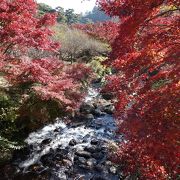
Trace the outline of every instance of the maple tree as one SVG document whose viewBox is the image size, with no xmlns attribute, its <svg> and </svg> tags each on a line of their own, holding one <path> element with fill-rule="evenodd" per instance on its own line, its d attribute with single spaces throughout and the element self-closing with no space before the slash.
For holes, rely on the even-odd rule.
<svg viewBox="0 0 180 180">
<path fill-rule="evenodd" d="M 27 50 L 27 48 L 34 47 L 40 49 L 47 50 L 51 50 L 55 51 L 58 45 L 58 44 L 51 41 L 49 37 L 53 34 L 52 33 L 48 27 L 49 25 L 53 25 L 55 22 L 55 14 L 46 14 L 40 19 L 37 18 L 37 4 L 32 0 L 24 1 L 20 0 L 14 1 L 2 0 L 0 6 L 0 27 L 1 25 L 0 37 L 1 45 L 0 43 L 1 52 L 4 54 L 8 54 L 6 53 L 11 52 L 16 49 L 20 51 Z"/>
<path fill-rule="evenodd" d="M 11 86 L 10 89 L 16 88 L 21 89 L 21 95 L 25 101 L 24 104 L 30 99 L 32 95 L 35 96 L 42 101 L 53 101 L 58 102 L 60 108 L 64 110 L 71 110 L 79 104 L 83 94 L 80 79 L 85 79 L 89 77 L 87 74 L 91 70 L 84 65 L 77 71 L 87 72 L 86 74 L 78 73 L 73 69 L 77 66 L 70 66 L 66 65 L 61 61 L 56 58 L 60 45 L 52 40 L 53 31 L 48 28 L 56 23 L 56 14 L 50 13 L 38 18 L 37 5 L 34 0 L 2 0 L 0 4 L 0 70 L 4 78 L 6 78 Z M 50 53 L 44 58 L 32 58 L 28 56 L 29 51 L 33 49 Z M 75 74 L 71 73 L 75 72 Z"/>
<path fill-rule="evenodd" d="M 111 44 L 117 35 L 118 33 L 118 24 L 111 21 L 107 21 L 105 22 L 100 22 L 88 24 L 75 24 L 71 27 L 79 29 L 83 31 L 93 37 L 99 40 L 101 40 L 105 42 L 111 42 Z"/>
<path fill-rule="evenodd" d="M 160 0 L 145 0 L 141 1 L 133 0 L 98 0 L 99 5 L 111 16 L 119 16 L 120 20 L 118 30 L 118 34 L 115 40 L 112 44 L 112 51 L 106 64 L 116 69 L 117 73 L 109 77 L 105 91 L 115 92 L 117 100 L 115 114 L 119 128 L 119 132 L 124 134 L 125 141 L 121 143 L 118 151 L 116 161 L 125 165 L 124 171 L 140 179 L 155 179 L 159 180 L 168 179 L 176 179 L 178 174 L 179 158 L 179 154 L 178 143 L 179 133 L 178 104 L 179 100 L 179 76 L 180 68 L 178 60 L 180 44 L 179 37 L 179 1 L 170 0 L 166 1 Z"/>
</svg>

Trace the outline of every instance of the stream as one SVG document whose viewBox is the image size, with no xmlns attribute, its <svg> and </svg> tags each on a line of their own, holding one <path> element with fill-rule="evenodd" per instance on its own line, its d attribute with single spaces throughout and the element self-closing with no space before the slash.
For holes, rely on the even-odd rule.
<svg viewBox="0 0 180 180">
<path fill-rule="evenodd" d="M 57 118 L 55 124 L 50 124 L 35 132 L 31 133 L 25 141 L 29 145 L 22 152 L 16 153 L 13 164 L 16 166 L 16 174 L 12 179 L 19 180 L 44 180 L 93 180 L 117 180 L 122 179 L 119 167 L 111 162 L 109 158 L 109 149 L 110 145 L 114 146 L 121 141 L 122 137 L 115 134 L 117 127 L 114 119 L 112 115 L 113 107 L 110 100 L 105 100 L 99 94 L 97 89 L 94 87 L 89 89 L 88 94 L 80 108 L 79 113 L 71 123 L 65 124 L 62 120 Z"/>
</svg>

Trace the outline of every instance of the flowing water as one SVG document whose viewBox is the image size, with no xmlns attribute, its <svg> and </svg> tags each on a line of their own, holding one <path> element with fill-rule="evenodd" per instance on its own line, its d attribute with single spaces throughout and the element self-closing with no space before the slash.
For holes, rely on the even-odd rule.
<svg viewBox="0 0 180 180">
<path fill-rule="evenodd" d="M 24 179 L 30 177 L 32 177 L 28 179 L 48 179 L 52 180 L 65 179 L 113 179 L 115 180 L 120 178 L 117 173 L 117 170 L 108 159 L 108 149 L 107 147 L 109 142 L 114 142 L 115 143 L 121 140 L 121 136 L 117 137 L 115 134 L 116 129 L 117 129 L 115 121 L 111 113 L 103 113 L 93 117 L 90 121 L 86 121 L 82 123 L 74 125 L 70 124 L 70 125 L 65 124 L 61 119 L 57 119 L 55 123 L 47 125 L 41 129 L 35 132 L 31 133 L 25 141 L 28 145 L 28 152 L 25 159 L 17 159 L 16 163 L 18 167 L 19 175 L 17 179 Z M 101 99 L 97 90 L 93 88 L 89 88 L 88 96 L 84 99 L 86 103 L 91 103 L 98 99 Z"/>
</svg>

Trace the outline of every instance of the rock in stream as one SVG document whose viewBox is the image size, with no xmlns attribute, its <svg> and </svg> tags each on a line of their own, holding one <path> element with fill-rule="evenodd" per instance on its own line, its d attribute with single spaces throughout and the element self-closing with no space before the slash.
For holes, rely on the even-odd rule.
<svg viewBox="0 0 180 180">
<path fill-rule="evenodd" d="M 67 125 L 61 120 L 58 118 L 54 124 L 50 124 L 39 130 L 30 134 L 28 138 L 25 140 L 29 148 L 25 158 L 21 159 L 21 157 L 16 158 L 14 162 L 17 170 L 16 174 L 13 179 L 22 180 L 27 179 L 36 180 L 40 179 L 59 180 L 73 180 L 77 179 L 88 180 L 107 180 L 116 180 L 120 179 L 118 172 L 118 167 L 110 162 L 108 158 L 108 145 L 109 141 L 113 141 L 114 143 L 121 141 L 121 137 L 118 137 L 114 134 L 117 128 L 113 117 L 112 116 L 112 105 L 107 106 L 107 102 L 105 106 L 101 105 L 101 109 L 95 102 L 102 100 L 98 93 L 95 89 L 89 89 L 89 94 L 86 98 L 83 106 L 81 106 L 79 113 L 85 116 L 92 115 L 91 117 L 78 124 L 74 125 L 74 123 Z M 106 109 L 110 106 L 109 110 Z"/>
</svg>

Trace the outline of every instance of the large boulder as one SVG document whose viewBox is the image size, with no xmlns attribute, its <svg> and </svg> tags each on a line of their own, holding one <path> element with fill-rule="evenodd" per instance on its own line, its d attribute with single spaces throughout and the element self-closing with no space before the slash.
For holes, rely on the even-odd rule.
<svg viewBox="0 0 180 180">
<path fill-rule="evenodd" d="M 110 104 L 108 105 L 106 105 L 103 109 L 104 112 L 108 114 L 112 115 L 114 111 L 114 106 Z"/>
<path fill-rule="evenodd" d="M 91 153 L 86 151 L 80 150 L 75 153 L 77 156 L 78 156 L 86 158 L 90 158 L 91 157 Z"/>
<path fill-rule="evenodd" d="M 83 116 L 83 120 L 87 121 L 91 120 L 95 119 L 94 118 L 93 114 L 84 114 Z"/>
<path fill-rule="evenodd" d="M 88 158 L 87 165 L 92 168 L 93 166 L 97 164 L 97 160 L 93 158 L 90 158 L 89 160 Z"/>
<path fill-rule="evenodd" d="M 86 159 L 83 157 L 78 157 L 78 162 L 81 164 L 86 164 Z"/>
<path fill-rule="evenodd" d="M 51 138 L 46 138 L 48 139 L 44 139 L 41 143 L 41 146 L 44 146 L 50 143 L 52 140 Z"/>
<path fill-rule="evenodd" d="M 80 112 L 83 113 L 92 113 L 94 111 L 95 107 L 94 108 L 93 104 L 89 103 L 83 103 L 80 107 Z"/>
<path fill-rule="evenodd" d="M 103 114 L 100 109 L 94 109 L 94 111 L 92 113 L 93 115 L 98 117 L 103 115 Z"/>
<path fill-rule="evenodd" d="M 75 139 L 71 139 L 73 140 L 70 140 L 69 145 L 71 146 L 75 146 L 77 143 Z"/>
<path fill-rule="evenodd" d="M 93 114 L 89 113 L 78 113 L 80 114 L 76 114 L 76 117 L 75 115 L 74 120 L 79 122 L 83 124 L 84 121 L 93 120 L 94 118 Z M 73 123 L 73 125 L 78 125 L 75 127 L 79 126 L 79 123 Z"/>
<path fill-rule="evenodd" d="M 92 139 L 91 142 L 92 145 L 97 145 L 99 142 L 99 140 L 97 139 Z"/>
<path fill-rule="evenodd" d="M 103 99 L 108 100 L 110 100 L 114 98 L 114 94 L 110 93 L 103 93 L 101 94 Z"/>
</svg>

